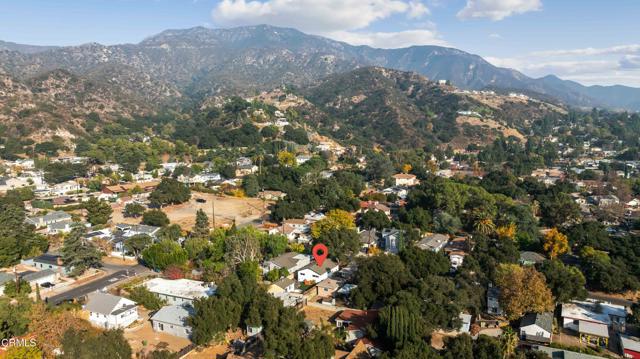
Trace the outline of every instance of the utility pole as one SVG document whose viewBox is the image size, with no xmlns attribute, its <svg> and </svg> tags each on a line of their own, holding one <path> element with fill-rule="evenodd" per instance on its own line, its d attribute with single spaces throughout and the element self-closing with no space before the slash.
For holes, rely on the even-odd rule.
<svg viewBox="0 0 640 359">
<path fill-rule="evenodd" d="M 216 226 L 215 217 L 215 194 L 213 194 L 212 199 L 212 227 L 215 231 L 215 224 Z"/>
</svg>

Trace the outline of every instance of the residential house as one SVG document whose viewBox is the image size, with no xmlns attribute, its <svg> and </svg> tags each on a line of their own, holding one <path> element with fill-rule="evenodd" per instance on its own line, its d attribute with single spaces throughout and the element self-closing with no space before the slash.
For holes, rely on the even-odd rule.
<svg viewBox="0 0 640 359">
<path fill-rule="evenodd" d="M 286 193 L 280 191 L 268 190 L 264 190 L 266 191 L 262 191 L 258 192 L 258 198 L 260 198 L 269 201 L 276 201 L 286 197 Z"/>
<path fill-rule="evenodd" d="M 316 295 L 322 297 L 328 298 L 332 298 L 334 294 L 338 289 L 340 287 L 340 283 L 335 279 L 327 278 L 317 283 L 315 288 L 316 290 Z"/>
<path fill-rule="evenodd" d="M 539 346 L 535 345 L 530 348 L 536 351 L 540 351 L 548 355 L 549 358 L 558 359 L 602 359 L 602 357 L 598 356 L 581 353 L 560 349 L 550 347 L 546 346 Z"/>
<path fill-rule="evenodd" d="M 295 282 L 292 278 L 285 277 L 273 283 L 268 287 L 267 292 L 271 294 L 283 293 L 283 292 L 287 293 L 295 291 Z"/>
<path fill-rule="evenodd" d="M 160 183 L 160 181 L 154 181 L 142 182 L 134 183 L 120 184 L 111 186 L 107 186 L 103 187 L 102 192 L 106 194 L 117 194 L 115 195 L 126 193 L 135 190 L 139 190 L 144 193 L 148 193 L 153 191 Z"/>
<path fill-rule="evenodd" d="M 544 256 L 536 252 L 526 251 L 521 251 L 520 253 L 520 257 L 519 261 L 522 265 L 526 266 L 538 264 L 544 262 L 545 258 Z"/>
<path fill-rule="evenodd" d="M 364 201 L 360 202 L 361 213 L 364 213 L 371 210 L 384 213 L 388 218 L 391 218 L 391 209 L 387 206 L 378 202 L 379 201 Z"/>
<path fill-rule="evenodd" d="M 62 257 L 60 255 L 52 253 L 46 253 L 39 256 L 32 258 L 22 260 L 21 263 L 27 265 L 34 267 L 41 270 L 50 269 L 59 274 L 60 275 L 67 275 L 71 270 L 71 268 L 68 268 L 63 265 Z"/>
<path fill-rule="evenodd" d="M 407 187 L 414 186 L 420 183 L 416 176 L 412 174 L 408 174 L 400 173 L 401 174 L 396 174 L 392 176 L 395 182 L 394 185 L 396 186 L 403 187 Z"/>
<path fill-rule="evenodd" d="M 374 229 L 368 230 L 363 231 L 359 233 L 359 239 L 361 244 L 361 248 L 367 250 L 370 248 L 373 248 L 378 246 L 379 236 L 377 231 L 374 227 Z"/>
<path fill-rule="evenodd" d="M 263 273 L 267 273 L 272 270 L 277 269 L 286 269 L 291 275 L 309 264 L 312 258 L 308 255 L 294 252 L 288 252 L 281 255 L 271 259 L 267 261 L 263 264 Z"/>
<path fill-rule="evenodd" d="M 310 263 L 301 269 L 297 273 L 297 280 L 300 282 L 311 282 L 318 283 L 328 278 L 330 274 L 335 272 L 339 270 L 338 264 L 329 259 L 325 259 L 322 266 L 318 266 L 316 262 Z"/>
<path fill-rule="evenodd" d="M 543 313 L 529 313 L 520 319 L 520 324 L 519 335 L 522 340 L 532 341 L 546 343 L 550 343 L 552 338 L 553 322 L 553 313 L 549 312 L 545 312 Z"/>
<path fill-rule="evenodd" d="M 487 290 L 487 313 L 493 315 L 500 316 L 504 315 L 503 310 L 500 305 L 500 289 L 497 287 L 490 284 Z"/>
<path fill-rule="evenodd" d="M 378 312 L 373 310 L 361 310 L 349 309 L 341 311 L 335 319 L 336 327 L 345 329 L 346 335 L 345 342 L 351 343 L 365 336 L 368 326 L 372 325 L 376 320 L 378 316 Z"/>
<path fill-rule="evenodd" d="M 640 339 L 620 334 L 619 336 L 620 344 L 620 348 L 624 357 L 625 358 L 640 359 Z"/>
<path fill-rule="evenodd" d="M 461 321 L 461 325 L 458 331 L 461 333 L 469 333 L 470 331 L 472 316 L 471 314 L 464 313 L 460 313 L 459 318 Z"/>
<path fill-rule="evenodd" d="M 184 279 L 171 280 L 162 278 L 154 278 L 144 283 L 145 287 L 151 292 L 156 294 L 170 305 L 192 305 L 195 299 L 211 296 L 215 294 L 216 289 L 215 285 L 199 281 Z"/>
<path fill-rule="evenodd" d="M 469 238 L 463 237 L 456 237 L 448 242 L 446 246 L 444 247 L 444 251 L 448 256 L 450 260 L 452 270 L 455 270 L 462 265 L 465 257 L 472 249 L 470 245 L 470 241 Z"/>
<path fill-rule="evenodd" d="M 138 314 L 137 305 L 134 301 L 122 297 L 100 292 L 89 293 L 84 309 L 89 312 L 89 320 L 94 326 L 105 329 L 124 328 L 130 325 L 139 318 Z"/>
<path fill-rule="evenodd" d="M 25 223 L 34 225 L 37 228 L 42 228 L 56 223 L 63 222 L 69 222 L 73 219 L 71 215 L 63 211 L 54 211 L 41 216 L 28 217 Z"/>
<path fill-rule="evenodd" d="M 243 177 L 247 175 L 252 174 L 257 172 L 259 168 L 255 165 L 241 165 L 236 167 L 235 174 L 236 177 Z"/>
<path fill-rule="evenodd" d="M 384 248 L 386 252 L 390 253 L 395 254 L 399 253 L 402 248 L 403 243 L 402 237 L 402 233 L 399 229 L 391 228 L 384 228 L 381 234 L 382 240 L 384 243 Z"/>
<path fill-rule="evenodd" d="M 58 281 L 59 275 L 57 272 L 52 269 L 45 269 L 40 271 L 27 271 L 19 274 L 20 279 L 27 282 L 32 286 L 39 285 L 46 283 L 55 283 Z"/>
<path fill-rule="evenodd" d="M 296 165 L 300 166 L 311 159 L 311 156 L 307 155 L 299 155 L 297 156 L 296 157 Z"/>
<path fill-rule="evenodd" d="M 190 306 L 176 305 L 170 305 L 162 308 L 153 315 L 150 319 L 154 331 L 161 332 L 184 338 L 190 338 L 193 329 L 187 324 L 187 318 L 194 313 L 194 309 Z"/>
<path fill-rule="evenodd" d="M 592 300 L 574 301 L 570 303 L 566 303 L 562 305 L 561 315 L 563 328 L 567 328 L 578 331 L 579 322 L 590 322 L 604 325 L 623 332 L 626 326 L 627 309 L 623 306 L 604 302 L 599 302 Z"/>
<path fill-rule="evenodd" d="M 418 242 L 416 244 L 417 247 L 424 250 L 429 250 L 435 252 L 439 252 L 445 248 L 449 241 L 449 236 L 444 234 L 434 233 L 436 234 L 430 234 L 424 237 Z"/>
<path fill-rule="evenodd" d="M 290 242 L 303 243 L 307 243 L 311 241 L 310 232 L 311 227 L 307 220 L 301 219 L 285 219 L 281 227 L 281 233 L 287 237 Z"/>
</svg>

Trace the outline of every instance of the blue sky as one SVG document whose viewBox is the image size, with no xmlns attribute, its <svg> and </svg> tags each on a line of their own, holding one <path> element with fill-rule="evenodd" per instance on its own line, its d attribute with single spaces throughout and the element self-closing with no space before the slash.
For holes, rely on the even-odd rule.
<svg viewBox="0 0 640 359">
<path fill-rule="evenodd" d="M 496 65 L 511 67 L 535 77 L 553 74 L 587 84 L 623 84 L 640 87 L 640 0 L 601 1 L 597 0 L 73 0 L 3 0 L 0 4 L 0 39 L 28 44 L 75 45 L 90 42 L 107 44 L 132 43 L 169 28 L 186 28 L 195 26 L 226 27 L 265 23 L 280 26 L 294 27 L 304 31 L 352 43 L 388 48 L 427 44 L 449 46 L 480 55 Z"/>
</svg>

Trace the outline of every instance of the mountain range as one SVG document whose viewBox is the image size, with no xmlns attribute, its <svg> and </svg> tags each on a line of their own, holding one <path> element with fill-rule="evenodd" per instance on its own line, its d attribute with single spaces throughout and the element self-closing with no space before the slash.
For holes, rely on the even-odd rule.
<svg viewBox="0 0 640 359">
<path fill-rule="evenodd" d="M 260 25 L 225 29 L 211 29 L 202 27 L 180 30 L 167 30 L 138 43 L 107 46 L 95 43 L 68 47 L 43 47 L 0 42 L 0 71 L 18 81 L 25 81 L 48 72 L 61 69 L 95 82 L 113 82 L 136 93 L 143 99 L 157 103 L 168 103 L 179 97 L 200 101 L 209 97 L 232 94 L 253 94 L 282 85 L 297 87 L 312 86 L 328 76 L 347 72 L 358 68 L 372 66 L 415 72 L 433 80 L 443 79 L 460 88 L 475 90 L 490 88 L 500 91 L 519 91 L 532 96 L 551 97 L 568 105 L 578 107 L 604 107 L 615 109 L 640 110 L 640 89 L 623 86 L 584 86 L 575 82 L 562 80 L 552 75 L 534 79 L 512 69 L 496 67 L 479 56 L 451 48 L 436 46 L 415 46 L 397 49 L 378 49 L 365 46 L 355 46 L 321 37 L 305 34 L 294 29 Z"/>
</svg>

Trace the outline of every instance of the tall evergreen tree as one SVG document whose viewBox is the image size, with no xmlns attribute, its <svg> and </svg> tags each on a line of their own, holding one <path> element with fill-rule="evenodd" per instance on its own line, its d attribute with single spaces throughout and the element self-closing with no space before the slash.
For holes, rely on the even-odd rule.
<svg viewBox="0 0 640 359">
<path fill-rule="evenodd" d="M 196 214 L 196 219 L 195 224 L 191 232 L 191 238 L 204 238 L 208 237 L 210 232 L 209 225 L 209 221 L 208 217 L 205 212 L 201 209 L 199 209 Z"/>
<path fill-rule="evenodd" d="M 69 235 L 65 240 L 61 251 L 63 263 L 67 268 L 71 268 L 72 270 L 71 274 L 76 276 L 81 274 L 87 269 L 91 267 L 99 267 L 102 255 L 98 248 L 95 245 L 85 238 L 86 228 L 79 225 L 74 227 Z"/>
</svg>

